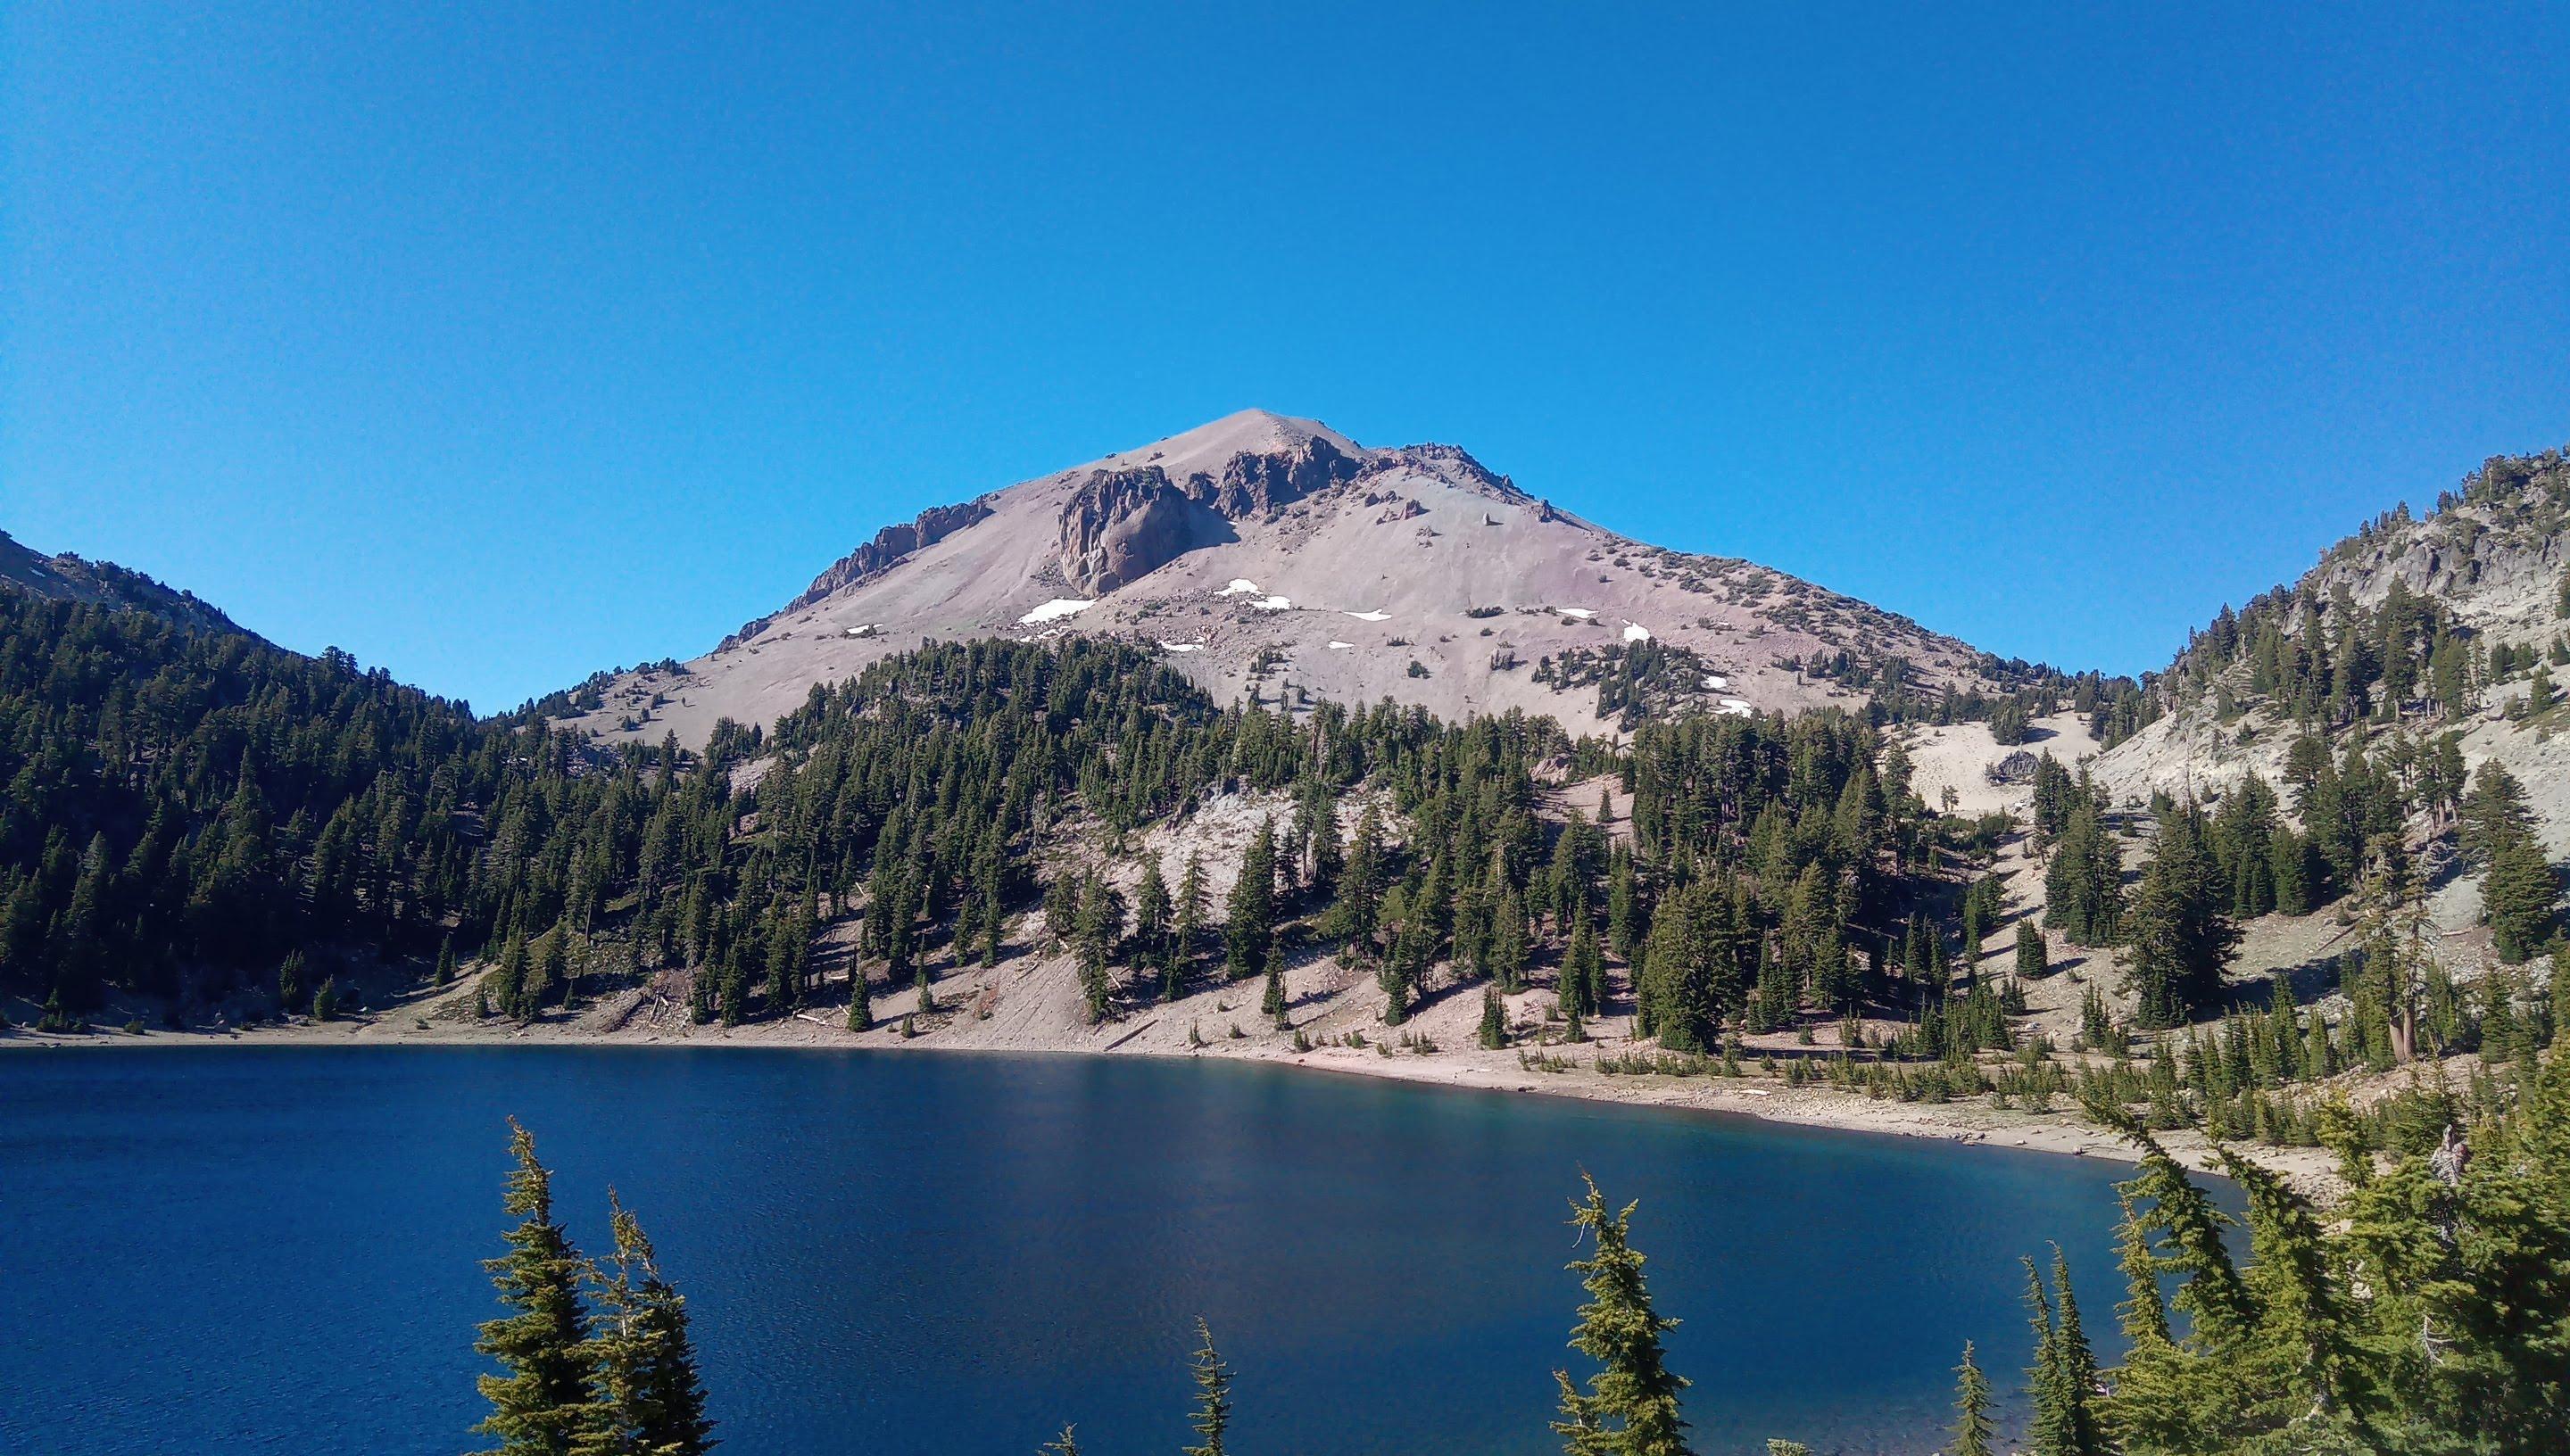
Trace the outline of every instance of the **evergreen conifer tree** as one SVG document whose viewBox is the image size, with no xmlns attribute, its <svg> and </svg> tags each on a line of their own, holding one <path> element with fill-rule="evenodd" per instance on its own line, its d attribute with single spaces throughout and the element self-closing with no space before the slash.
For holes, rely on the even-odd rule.
<svg viewBox="0 0 2570 1456">
<path fill-rule="evenodd" d="M 2491 927 L 2494 945 L 2502 962 L 2520 963 L 2537 952 L 2560 915 L 2561 881 L 2543 855 L 2539 842 L 2530 830 L 2511 824 L 2503 826 L 2489 855 L 2483 894 L 2484 914 Z"/>
<path fill-rule="evenodd" d="M 1280 946 L 1270 943 L 1266 958 L 1261 1010 L 1283 1027 L 1288 1021 L 1288 997 L 1283 956 Z"/>
<path fill-rule="evenodd" d="M 1262 965 L 1274 932 L 1276 844 L 1271 821 L 1263 821 L 1244 854 L 1229 901 L 1225 927 L 1226 977 L 1235 981 L 1257 972 Z"/>
<path fill-rule="evenodd" d="M 476 1385 L 493 1410 L 475 1429 L 498 1440 L 489 1456 L 566 1456 L 592 1416 L 588 1390 L 587 1317 L 579 1290 L 587 1267 L 552 1214 L 549 1171 L 537 1160 L 533 1136 L 511 1119 L 511 1151 L 516 1167 L 508 1179 L 505 1209 L 522 1221 L 507 1235 L 508 1255 L 485 1262 L 503 1304 L 514 1312 L 482 1324 L 474 1350 L 501 1363 L 504 1373 L 479 1375 Z"/>
<path fill-rule="evenodd" d="M 1197 1407 L 1189 1423 L 1198 1436 L 1198 1444 L 1183 1448 L 1183 1456 L 1224 1456 L 1226 1434 L 1232 1411 L 1230 1370 L 1218 1354 L 1206 1322 L 1200 1317 L 1197 1321 L 1199 1345 L 1191 1359 L 1191 1377 L 1197 1389 Z"/>
<path fill-rule="evenodd" d="M 864 964 L 851 957 L 849 970 L 850 996 L 847 1014 L 847 1028 L 853 1031 L 869 1030 L 875 1021 L 868 975 Z"/>
<path fill-rule="evenodd" d="M 2049 971 L 2048 950 L 2042 933 L 2029 917 L 2019 919 L 2015 933 L 2014 973 L 2020 981 L 2039 979 Z"/>
<path fill-rule="evenodd" d="M 611 1274 L 591 1270 L 596 1309 L 586 1353 L 595 1400 L 573 1446 L 574 1456 L 700 1456 L 714 1444 L 690 1337 L 684 1298 L 660 1275 L 651 1246 L 637 1221 L 610 1190 L 611 1226 L 615 1243 Z"/>
<path fill-rule="evenodd" d="M 306 992 L 304 983 L 306 975 L 305 959 L 300 949 L 288 952 L 281 962 L 277 977 L 277 1004 L 280 1012 L 291 1013 L 302 1009 Z"/>
<path fill-rule="evenodd" d="M 1629 1223 L 1636 1204 L 1611 1213 L 1592 1179 L 1583 1174 L 1585 1201 L 1574 1205 L 1573 1225 L 1592 1243 L 1593 1254 L 1568 1266 L 1582 1274 L 1589 1301 L 1580 1306 L 1570 1345 L 1601 1365 L 1582 1390 L 1563 1369 L 1554 1372 L 1562 1417 L 1553 1424 L 1571 1456 L 1690 1456 L 1679 1397 L 1689 1382 L 1666 1368 L 1662 1336 L 1679 1321 L 1656 1313 L 1642 1272 L 1644 1257 L 1629 1244 Z"/>
<path fill-rule="evenodd" d="M 1975 1362 L 1973 1344 L 1966 1340 L 1957 1373 L 1956 1421 L 1951 1456 L 1993 1456 L 1991 1442 L 1993 1426 L 1989 1413 L 1991 1393 L 1987 1379 Z"/>
</svg>

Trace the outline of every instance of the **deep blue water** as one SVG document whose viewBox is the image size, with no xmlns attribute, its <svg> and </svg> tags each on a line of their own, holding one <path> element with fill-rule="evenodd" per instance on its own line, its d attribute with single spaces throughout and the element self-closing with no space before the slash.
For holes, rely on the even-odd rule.
<svg viewBox="0 0 2570 1456">
<path fill-rule="evenodd" d="M 1550 1451 L 1551 1378 L 1578 1297 L 1565 1208 L 1584 1165 L 1616 1200 L 1640 1199 L 1635 1231 L 1663 1309 L 1687 1320 L 1670 1341 L 1702 1449 L 1734 1452 L 1788 1434 L 1827 1452 L 1938 1448 L 1958 1349 L 1971 1337 L 2006 1391 L 2026 1351 L 2018 1255 L 2068 1247 L 2092 1333 L 2111 1326 L 2113 1166 L 2089 1161 L 1201 1061 L 653 1049 L 209 1048 L 0 1054 L 0 1451 L 45 1453 L 271 1452 L 444 1456 L 474 1448 L 473 1325 L 495 1309 L 476 1261 L 499 1251 L 505 1116 L 522 1118 L 557 1172 L 557 1207 L 586 1248 L 603 1242 L 609 1184 L 638 1212 L 690 1304 L 726 1453 L 1029 1453 L 1066 1420 L 1099 1454 L 1174 1450 L 1184 1436 L 1191 1319 L 1203 1313 L 1237 1372 L 1234 1451 L 1315 1455 Z"/>
</svg>

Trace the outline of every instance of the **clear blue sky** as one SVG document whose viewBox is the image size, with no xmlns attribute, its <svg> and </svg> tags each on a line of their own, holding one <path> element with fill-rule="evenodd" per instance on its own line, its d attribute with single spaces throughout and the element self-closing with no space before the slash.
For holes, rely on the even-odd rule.
<svg viewBox="0 0 2570 1456">
<path fill-rule="evenodd" d="M 886 522 L 1254 405 L 1319 417 L 1368 443 L 1457 442 L 1535 491 L 1639 539 L 1768 561 L 2010 654 L 2129 672 L 2162 663 L 2191 623 L 2307 566 L 2321 546 L 2399 498 L 2424 503 L 2487 455 L 2570 443 L 2570 12 L 2559 6 L 1708 7 L 1600 22 L 1576 6 L 1134 8 L 1100 21 L 1068 8 L 629 5 L 116 7 L 16 0 L 0 16 L 0 526 L 34 546 L 110 557 L 194 588 L 290 647 L 334 645 L 489 710 L 617 663 L 700 652 Z"/>
</svg>

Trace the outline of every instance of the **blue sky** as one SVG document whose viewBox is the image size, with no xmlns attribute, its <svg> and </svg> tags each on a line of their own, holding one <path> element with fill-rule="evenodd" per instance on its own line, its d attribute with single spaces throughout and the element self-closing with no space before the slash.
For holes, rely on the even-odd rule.
<svg viewBox="0 0 2570 1456">
<path fill-rule="evenodd" d="M 107 7 L 19 0 L 0 15 L 0 526 L 33 546 L 110 557 L 192 587 L 290 647 L 334 645 L 488 710 L 618 663 L 700 652 L 886 522 L 1254 405 L 1321 418 L 1367 443 L 1458 442 L 1539 494 L 1642 540 L 1767 561 L 2006 653 L 2131 672 L 2163 662 L 2193 622 L 2309 565 L 2322 546 L 2398 499 L 2424 503 L 2486 456 L 2570 443 L 2570 12 L 2558 7 L 1698 7 L 1600 20 L 1564 6 L 1143 8 L 648 6 Z"/>
</svg>

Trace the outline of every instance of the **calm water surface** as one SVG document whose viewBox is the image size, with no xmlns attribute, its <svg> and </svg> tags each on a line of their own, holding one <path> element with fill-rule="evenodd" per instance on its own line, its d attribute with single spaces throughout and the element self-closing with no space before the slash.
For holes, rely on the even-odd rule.
<svg viewBox="0 0 2570 1456">
<path fill-rule="evenodd" d="M 1204 1061 L 724 1050 L 190 1048 L 0 1053 L 0 1450 L 31 1453 L 273 1452 L 448 1456 L 474 1447 L 473 1324 L 495 1310 L 476 1261 L 500 1251 L 505 1116 L 528 1123 L 557 1174 L 557 1208 L 586 1248 L 603 1246 L 608 1186 L 638 1211 L 690 1303 L 726 1453 L 1027 1453 L 1068 1420 L 1092 1452 L 1172 1451 L 1184 1437 L 1190 1320 L 1203 1313 L 1237 1372 L 1234 1450 L 1311 1455 L 1549 1451 L 1550 1379 L 1577 1299 L 1565 1205 L 1583 1165 L 1617 1198 L 1643 1201 L 1635 1226 L 1663 1308 L 1687 1320 L 1670 1341 L 1703 1450 L 1754 1450 L 1771 1433 L 1833 1451 L 1929 1451 L 1939 1447 L 1957 1349 L 1973 1337 L 2005 1390 L 2025 1353 L 2018 1255 L 2068 1247 L 2093 1332 L 2112 1324 L 2111 1164 Z"/>
</svg>

